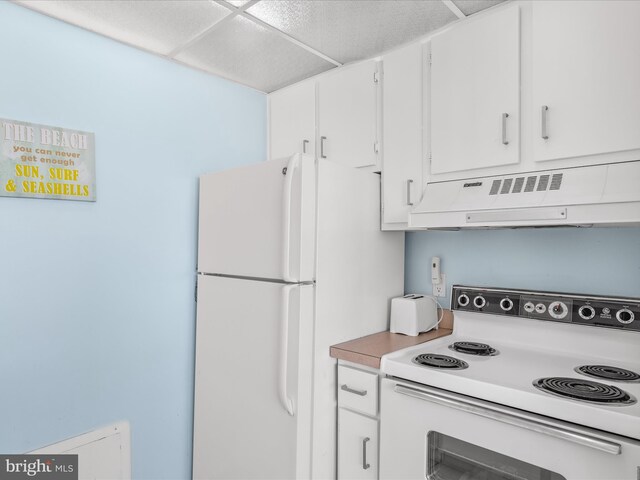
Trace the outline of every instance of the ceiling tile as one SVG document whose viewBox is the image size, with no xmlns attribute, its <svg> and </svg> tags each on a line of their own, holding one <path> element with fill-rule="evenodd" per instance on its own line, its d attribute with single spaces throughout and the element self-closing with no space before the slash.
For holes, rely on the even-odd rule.
<svg viewBox="0 0 640 480">
<path fill-rule="evenodd" d="M 500 3 L 504 2 L 506 0 L 453 0 L 454 4 L 466 15 L 471 15 L 485 9 Z"/>
<path fill-rule="evenodd" d="M 455 15 L 440 1 L 410 0 L 369 0 L 349 1 L 319 0 L 311 1 L 305 0 L 269 1 L 263 0 L 250 7 L 247 12 L 333 59 L 342 63 L 346 63 L 371 57 L 410 41 L 457 19 Z"/>
<path fill-rule="evenodd" d="M 231 13 L 230 10 L 207 0 L 134 0 L 16 0 L 22 5 L 54 17 L 135 46 L 161 54 L 166 54 Z"/>
<path fill-rule="evenodd" d="M 269 92 L 327 70 L 335 66 L 286 40 L 279 35 L 245 18 L 238 16 L 225 22 L 204 37 L 176 55 L 175 59 L 184 63 L 244 84 L 265 92 Z"/>
</svg>

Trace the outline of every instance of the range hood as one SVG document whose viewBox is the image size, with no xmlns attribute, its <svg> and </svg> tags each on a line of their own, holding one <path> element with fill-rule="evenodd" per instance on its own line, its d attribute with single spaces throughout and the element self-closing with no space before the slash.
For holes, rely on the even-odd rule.
<svg viewBox="0 0 640 480">
<path fill-rule="evenodd" d="M 546 226 L 605 226 L 640 225 L 640 161 L 539 171 L 535 172 L 428 183 L 420 203 L 410 212 L 408 225 L 410 229 L 499 228 Z"/>
</svg>

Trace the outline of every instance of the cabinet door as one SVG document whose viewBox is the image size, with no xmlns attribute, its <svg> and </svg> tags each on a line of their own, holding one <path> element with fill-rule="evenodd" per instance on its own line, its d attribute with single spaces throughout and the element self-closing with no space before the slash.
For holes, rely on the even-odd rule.
<svg viewBox="0 0 640 480">
<path fill-rule="evenodd" d="M 319 156 L 341 164 L 356 167 L 373 166 L 377 165 L 377 80 L 374 76 L 377 68 L 376 61 L 368 61 L 336 71 L 321 78 L 318 85 L 319 125 Z"/>
<path fill-rule="evenodd" d="M 448 31 L 434 37 L 431 42 L 431 86 L 430 90 L 431 174 L 457 172 L 518 163 L 520 159 L 519 153 L 520 117 L 519 111 L 520 41 L 519 6 L 513 6 L 479 19 L 460 24 Z"/>
<path fill-rule="evenodd" d="M 338 478 L 343 480 L 378 479 L 378 421 L 341 408 L 339 412 L 338 437 Z"/>
<path fill-rule="evenodd" d="M 423 114 L 422 89 L 423 67 L 422 44 L 414 44 L 387 55 L 383 59 L 383 156 L 382 180 L 383 190 L 383 223 L 407 223 L 410 208 L 420 200 L 422 189 L 422 122 Z"/>
<path fill-rule="evenodd" d="M 535 118 L 533 132 L 534 160 L 542 161 L 630 150 L 640 148 L 640 1 L 556 1 L 552 2 L 532 2 L 533 14 L 533 106 Z"/>
<path fill-rule="evenodd" d="M 269 158 L 273 159 L 287 157 L 297 153 L 307 153 L 315 156 L 315 81 L 306 81 L 273 93 L 269 95 Z"/>
</svg>

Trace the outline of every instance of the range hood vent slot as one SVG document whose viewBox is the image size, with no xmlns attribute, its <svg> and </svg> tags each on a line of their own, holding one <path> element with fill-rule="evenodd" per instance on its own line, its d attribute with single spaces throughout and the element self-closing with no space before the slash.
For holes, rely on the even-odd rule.
<svg viewBox="0 0 640 480">
<path fill-rule="evenodd" d="M 527 178 L 526 186 L 524 191 L 527 192 L 532 192 L 534 189 L 537 178 L 536 176 L 531 176 Z"/>
<path fill-rule="evenodd" d="M 549 190 L 560 190 L 561 185 L 563 176 L 562 172 L 558 174 L 555 174 L 552 176 L 551 183 Z"/>
<path fill-rule="evenodd" d="M 549 182 L 550 175 L 540 175 L 537 190 L 538 192 L 542 191 L 546 191 L 548 186 Z"/>
<path fill-rule="evenodd" d="M 512 192 L 513 193 L 521 193 L 524 182 L 524 177 L 519 177 L 517 178 L 516 178 Z"/>
<path fill-rule="evenodd" d="M 510 190 L 513 181 L 514 180 L 510 178 L 504 180 L 500 194 L 508 194 Z"/>
</svg>

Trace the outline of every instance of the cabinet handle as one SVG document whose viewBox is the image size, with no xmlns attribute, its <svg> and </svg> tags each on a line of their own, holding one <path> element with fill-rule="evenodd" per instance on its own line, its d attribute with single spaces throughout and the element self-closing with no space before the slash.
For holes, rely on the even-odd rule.
<svg viewBox="0 0 640 480">
<path fill-rule="evenodd" d="M 306 148 L 309 143 L 309 140 L 303 140 L 302 145 L 302 153 L 307 153 L 307 152 Z"/>
<path fill-rule="evenodd" d="M 363 462 L 362 467 L 365 471 L 366 470 L 370 468 L 370 465 L 371 464 L 367 463 L 367 444 L 370 440 L 370 438 L 366 436 L 363 440 L 362 444 L 363 452 Z"/>
<path fill-rule="evenodd" d="M 544 105 L 541 108 L 541 137 L 546 140 L 549 138 L 547 130 L 547 112 L 549 108 L 548 106 Z"/>
<path fill-rule="evenodd" d="M 344 384 L 341 386 L 341 390 L 354 394 L 361 396 L 365 396 L 367 394 L 367 390 L 358 390 L 349 388 L 346 384 Z"/>
<path fill-rule="evenodd" d="M 328 137 L 322 136 L 320 138 L 320 157 L 323 158 L 327 158 L 325 154 L 324 156 L 324 143 L 327 138 Z"/>
<path fill-rule="evenodd" d="M 412 179 L 408 179 L 407 182 L 406 191 L 407 189 L 407 205 L 409 206 L 413 206 L 413 204 L 411 201 L 411 185 L 413 182 L 413 180 Z"/>
<path fill-rule="evenodd" d="M 509 144 L 507 137 L 506 127 L 507 119 L 510 115 L 507 113 L 503 113 L 502 116 L 502 144 L 507 145 Z"/>
</svg>

